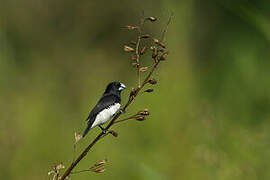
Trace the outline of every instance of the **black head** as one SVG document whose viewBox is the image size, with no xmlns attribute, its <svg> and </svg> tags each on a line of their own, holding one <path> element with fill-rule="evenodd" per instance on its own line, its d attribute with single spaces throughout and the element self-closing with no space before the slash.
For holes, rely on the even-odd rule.
<svg viewBox="0 0 270 180">
<path fill-rule="evenodd" d="M 123 83 L 117 82 L 112 82 L 108 84 L 106 89 L 105 92 L 106 93 L 115 93 L 120 94 L 122 90 L 126 88 L 126 87 Z"/>
</svg>

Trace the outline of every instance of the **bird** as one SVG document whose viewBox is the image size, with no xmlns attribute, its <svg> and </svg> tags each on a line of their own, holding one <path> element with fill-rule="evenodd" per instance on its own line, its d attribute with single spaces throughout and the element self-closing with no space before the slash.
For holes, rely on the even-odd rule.
<svg viewBox="0 0 270 180">
<path fill-rule="evenodd" d="M 104 132 L 105 132 L 105 130 L 101 125 L 105 123 L 112 117 L 120 110 L 121 102 L 121 94 L 122 90 L 126 89 L 126 87 L 123 83 L 119 82 L 112 82 L 107 85 L 107 86 L 104 93 L 103 94 L 97 103 L 94 107 L 89 114 L 89 115 L 86 120 L 87 121 L 87 126 L 83 134 L 83 137 L 85 137 L 89 131 L 91 129 L 97 126 Z"/>
</svg>

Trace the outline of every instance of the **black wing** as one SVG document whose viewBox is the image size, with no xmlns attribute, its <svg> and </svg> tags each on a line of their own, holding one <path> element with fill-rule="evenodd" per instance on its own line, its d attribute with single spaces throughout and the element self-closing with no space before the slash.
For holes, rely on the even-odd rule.
<svg viewBox="0 0 270 180">
<path fill-rule="evenodd" d="M 117 95 L 113 94 L 104 94 L 100 99 L 96 105 L 92 110 L 86 120 L 88 123 L 86 130 L 84 132 L 83 137 L 87 134 L 95 120 L 96 117 L 99 112 L 100 112 L 104 109 L 116 103 L 120 103 L 121 99 Z"/>
</svg>

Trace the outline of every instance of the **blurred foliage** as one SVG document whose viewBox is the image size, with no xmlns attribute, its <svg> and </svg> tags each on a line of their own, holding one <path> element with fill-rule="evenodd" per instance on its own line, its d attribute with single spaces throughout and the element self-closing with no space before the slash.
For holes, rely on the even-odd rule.
<svg viewBox="0 0 270 180">
<path fill-rule="evenodd" d="M 84 120 L 98 99 L 107 83 L 116 80 L 122 81 L 130 88 L 136 84 L 135 70 L 130 66 L 130 61 L 122 50 L 124 43 L 133 38 L 134 34 L 126 32 L 122 27 L 128 24 L 137 23 L 141 10 L 147 15 L 156 15 L 160 22 L 145 29 L 158 37 L 172 11 L 175 15 L 166 39 L 170 52 L 168 60 L 162 64 L 154 76 L 158 81 L 154 93 L 141 95 L 129 109 L 128 114 L 144 108 L 150 109 L 151 116 L 143 123 L 133 122 L 122 124 L 114 128 L 119 134 L 119 138 L 108 137 L 96 145 L 93 150 L 80 164 L 77 169 L 89 167 L 97 161 L 105 158 L 109 160 L 105 173 L 101 174 L 87 173 L 78 174 L 72 179 L 187 179 L 228 180 L 232 179 L 259 180 L 270 178 L 268 158 L 270 158 L 270 77 L 270 45 L 270 1 L 265 0 L 253 1 L 242 0 L 238 1 L 199 0 L 119 1 L 109 1 L 39 0 L 0 0 L 0 111 L 1 115 L 0 134 L 0 179 L 51 179 L 46 175 L 52 166 L 63 161 L 66 166 L 72 161 L 74 131 L 82 131 L 86 124 Z M 95 128 L 89 135 L 78 144 L 79 153 L 100 130 Z M 124 103 L 128 96 L 127 90 L 123 95 Z"/>
</svg>

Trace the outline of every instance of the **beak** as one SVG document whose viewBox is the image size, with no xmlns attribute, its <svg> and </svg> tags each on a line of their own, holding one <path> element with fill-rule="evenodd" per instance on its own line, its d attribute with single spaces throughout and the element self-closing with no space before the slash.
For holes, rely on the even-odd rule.
<svg viewBox="0 0 270 180">
<path fill-rule="evenodd" d="M 126 89 L 126 87 L 122 82 L 121 85 L 119 89 L 120 90 Z"/>
</svg>

